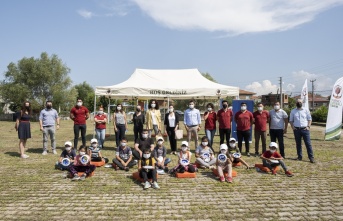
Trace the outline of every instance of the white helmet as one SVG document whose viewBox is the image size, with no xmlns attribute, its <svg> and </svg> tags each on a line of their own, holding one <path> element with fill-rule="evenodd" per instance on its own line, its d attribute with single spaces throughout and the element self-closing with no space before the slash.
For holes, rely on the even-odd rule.
<svg viewBox="0 0 343 221">
<path fill-rule="evenodd" d="M 228 146 L 225 144 L 221 144 L 220 146 L 220 150 L 228 150 Z"/>
</svg>

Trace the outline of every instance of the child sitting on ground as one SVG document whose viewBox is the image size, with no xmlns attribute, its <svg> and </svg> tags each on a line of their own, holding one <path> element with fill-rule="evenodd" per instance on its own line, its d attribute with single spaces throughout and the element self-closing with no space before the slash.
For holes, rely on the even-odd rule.
<svg viewBox="0 0 343 221">
<path fill-rule="evenodd" d="M 229 183 L 232 183 L 232 160 L 228 152 L 228 146 L 225 144 L 221 144 L 220 147 L 220 154 L 218 154 L 216 163 L 217 169 L 220 179 L 221 182 L 224 182 L 225 180 Z M 224 173 L 225 171 L 228 175 L 224 178 Z"/>
<path fill-rule="evenodd" d="M 171 169 L 169 173 L 173 175 L 174 174 L 177 172 L 177 173 L 181 173 L 188 172 L 193 173 L 197 170 L 196 169 L 191 163 L 190 165 L 191 159 L 191 153 L 188 149 L 188 142 L 186 141 L 182 141 L 181 147 L 181 151 L 178 154 L 178 165 L 172 169 Z"/>
<path fill-rule="evenodd" d="M 136 163 L 132 158 L 132 152 L 131 148 L 127 145 L 127 140 L 124 136 L 121 140 L 120 145 L 121 146 L 117 147 L 116 154 L 116 159 L 115 157 L 112 161 L 115 165 L 115 169 L 116 171 L 118 166 L 121 170 L 123 170 L 129 171 L 129 168 L 133 167 Z"/>
<path fill-rule="evenodd" d="M 81 146 L 79 149 L 79 153 L 75 158 L 74 164 L 69 167 L 70 172 L 73 176 L 72 180 L 74 181 L 77 180 L 83 180 L 88 176 L 95 170 L 96 166 L 92 165 L 90 165 L 90 159 L 89 155 L 87 155 L 86 154 L 86 151 L 84 146 Z M 78 176 L 78 172 L 84 172 L 81 177 Z M 84 160 L 84 159 L 87 158 L 88 157 L 88 160 Z M 87 157 L 84 156 L 86 155 L 87 156 Z"/>
<path fill-rule="evenodd" d="M 156 162 L 156 166 L 158 169 L 162 169 L 166 171 L 167 172 L 168 170 L 167 164 L 171 162 L 171 160 L 170 158 L 166 158 L 167 149 L 166 148 L 163 144 L 164 140 L 163 137 L 157 137 L 157 144 L 155 148 L 154 149 L 154 155 L 153 153 Z"/>
<path fill-rule="evenodd" d="M 202 139 L 201 145 L 198 146 L 195 151 L 196 161 L 198 163 L 199 163 L 201 168 L 207 168 L 211 169 L 216 167 L 213 166 L 216 164 L 216 158 L 214 157 L 214 153 L 212 149 L 208 146 L 208 139 L 205 135 Z"/>
<path fill-rule="evenodd" d="M 267 167 L 272 171 L 272 175 L 276 175 L 276 167 L 280 165 L 284 169 L 285 173 L 288 177 L 292 177 L 293 176 L 292 172 L 288 170 L 283 160 L 283 157 L 277 152 L 278 144 L 274 142 L 271 142 L 269 146 L 269 150 L 265 151 L 261 156 L 260 158 L 262 159 L 263 165 L 263 166 Z"/>
<path fill-rule="evenodd" d="M 157 173 L 155 167 L 155 160 L 151 155 L 151 151 L 148 147 L 147 149 L 145 149 L 144 148 L 142 157 L 138 162 L 138 167 L 139 175 L 144 181 L 144 189 L 147 189 L 151 187 L 151 186 L 156 189 L 160 188 L 157 182 Z M 150 184 L 148 180 L 148 179 L 152 179 L 152 183 Z"/>
<path fill-rule="evenodd" d="M 102 157 L 101 150 L 101 149 L 98 145 L 97 139 L 93 138 L 92 140 L 91 138 L 91 145 L 88 149 L 88 155 L 91 156 L 91 161 L 95 162 L 99 162 L 104 160 L 106 164 L 107 163 L 109 162 L 108 158 L 106 158 Z"/>
<path fill-rule="evenodd" d="M 234 138 L 230 138 L 229 143 L 228 151 L 230 155 L 230 157 L 234 165 L 235 164 L 240 162 L 247 167 L 245 168 L 247 169 L 251 169 L 255 167 L 250 167 L 249 164 L 244 161 L 241 156 L 239 149 L 236 145 L 236 139 Z"/>
<path fill-rule="evenodd" d="M 56 162 L 55 168 L 63 171 L 64 170 L 69 170 L 69 166 L 72 165 L 76 156 L 74 149 L 72 149 L 72 143 L 70 141 L 66 141 L 68 142 L 65 142 L 65 150 L 63 150 L 59 158 L 58 162 Z M 68 165 L 63 164 L 63 162 L 62 162 L 65 158 L 69 159 L 70 164 Z"/>
</svg>

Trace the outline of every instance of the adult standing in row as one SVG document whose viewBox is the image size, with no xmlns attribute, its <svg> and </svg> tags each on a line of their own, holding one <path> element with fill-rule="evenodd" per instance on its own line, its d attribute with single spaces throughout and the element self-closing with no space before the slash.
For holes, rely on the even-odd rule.
<svg viewBox="0 0 343 221">
<path fill-rule="evenodd" d="M 117 104 L 116 109 L 116 110 L 113 114 L 113 123 L 116 139 L 116 147 L 119 147 L 120 143 L 120 142 L 125 136 L 125 132 L 127 128 L 127 121 L 126 114 L 123 109 L 121 104 Z"/>
<path fill-rule="evenodd" d="M 212 103 L 208 103 L 207 106 L 207 110 L 204 114 L 205 126 L 205 135 L 207 136 L 208 140 L 208 146 L 213 147 L 213 141 L 216 131 L 216 127 L 217 115 L 215 111 L 214 110 L 214 106 Z"/>
<path fill-rule="evenodd" d="M 76 105 L 71 109 L 70 113 L 70 117 L 74 122 L 74 148 L 77 149 L 78 145 L 78 141 L 80 130 L 81 132 L 82 144 L 85 148 L 86 146 L 86 121 L 89 117 L 89 110 L 84 106 L 81 98 L 78 98 L 77 101 Z"/>
<path fill-rule="evenodd" d="M 217 114 L 217 117 L 219 125 L 220 143 L 220 145 L 224 143 L 224 139 L 226 139 L 226 143 L 228 147 L 231 133 L 231 125 L 233 116 L 233 112 L 232 111 L 228 106 L 228 102 L 225 100 L 223 100 L 222 103 L 222 109 L 219 110 Z"/>
<path fill-rule="evenodd" d="M 242 102 L 241 105 L 241 110 L 236 113 L 235 115 L 235 119 L 237 126 L 237 130 L 238 146 L 241 153 L 242 151 L 242 143 L 243 139 L 244 139 L 246 151 L 246 155 L 250 157 L 249 148 L 249 139 L 251 135 L 250 129 L 253 122 L 253 114 L 249 111 L 247 109 L 247 104 L 244 102 Z"/>
<path fill-rule="evenodd" d="M 176 155 L 177 143 L 177 141 L 175 137 L 175 131 L 178 129 L 179 125 L 179 117 L 177 113 L 173 111 L 175 110 L 174 109 L 173 105 L 169 105 L 169 112 L 165 115 L 164 122 L 165 128 L 168 135 L 169 140 L 171 149 L 171 154 L 172 154 Z"/>
<path fill-rule="evenodd" d="M 266 134 L 267 127 L 267 123 L 269 120 L 269 112 L 265 110 L 263 110 L 263 105 L 262 103 L 258 103 L 257 106 L 257 112 L 256 110 L 253 114 L 255 127 L 254 126 L 255 144 L 255 157 L 257 157 L 260 155 L 259 150 L 259 142 L 261 138 L 262 146 L 262 152 L 263 154 L 266 150 L 266 142 L 267 132 Z"/>
<path fill-rule="evenodd" d="M 285 159 L 284 144 L 284 134 L 287 133 L 288 120 L 288 116 L 286 112 L 280 108 L 280 104 L 279 102 L 275 102 L 274 107 L 274 109 L 270 110 L 269 113 L 269 118 L 270 116 L 269 122 L 269 126 L 270 130 L 269 131 L 271 142 L 276 142 L 277 139 L 278 141 L 281 156 Z"/>
<path fill-rule="evenodd" d="M 293 130 L 296 143 L 297 154 L 298 156 L 297 160 L 302 160 L 302 152 L 301 139 L 303 138 L 307 151 L 308 155 L 308 159 L 309 158 L 311 163 L 315 163 L 313 151 L 311 143 L 310 134 L 310 127 L 312 122 L 312 118 L 310 113 L 308 109 L 302 107 L 302 100 L 298 98 L 296 105 L 297 107 L 292 110 L 290 114 L 290 123 Z"/>
<path fill-rule="evenodd" d="M 25 148 L 27 140 L 27 139 L 31 138 L 31 134 L 30 121 L 32 113 L 31 106 L 30 102 L 26 101 L 25 101 L 22 106 L 20 111 L 17 115 L 15 126 L 16 131 L 18 131 L 20 157 L 24 159 L 29 158 L 29 156 L 25 154 Z"/>
<path fill-rule="evenodd" d="M 192 134 L 193 134 L 195 142 L 195 148 L 198 147 L 198 132 L 201 128 L 201 118 L 200 111 L 194 107 L 195 103 L 192 99 L 189 103 L 189 107 L 184 113 L 184 125 L 187 131 L 187 141 L 189 144 L 192 136 Z"/>
<path fill-rule="evenodd" d="M 104 110 L 102 106 L 100 106 L 99 110 L 95 116 L 94 117 L 95 125 L 95 129 L 97 137 L 97 139 L 99 146 L 100 149 L 104 148 L 104 143 L 105 139 L 106 131 L 107 115 L 104 112 Z"/>
<path fill-rule="evenodd" d="M 149 138 L 151 138 L 152 129 L 153 131 L 154 129 L 155 137 L 161 130 L 161 115 L 158 102 L 154 99 L 153 99 L 149 101 L 148 108 L 149 108 L 146 113 L 146 128 L 149 132 Z"/>
<path fill-rule="evenodd" d="M 145 117 L 142 113 L 141 110 L 141 106 L 139 105 L 137 105 L 135 113 L 133 115 L 133 124 L 134 138 L 135 142 L 139 137 L 141 137 L 145 122 Z"/>
<path fill-rule="evenodd" d="M 48 150 L 47 145 L 48 147 L 48 136 L 50 136 L 52 152 L 53 154 L 57 154 L 56 147 L 55 134 L 56 128 L 59 129 L 59 118 L 58 114 L 56 110 L 52 108 L 52 101 L 48 100 L 47 99 L 45 109 L 41 110 L 39 117 L 40 128 L 40 132 L 41 130 L 43 134 L 43 151 L 42 155 L 46 155 Z M 57 124 L 55 129 L 55 123 Z"/>
</svg>

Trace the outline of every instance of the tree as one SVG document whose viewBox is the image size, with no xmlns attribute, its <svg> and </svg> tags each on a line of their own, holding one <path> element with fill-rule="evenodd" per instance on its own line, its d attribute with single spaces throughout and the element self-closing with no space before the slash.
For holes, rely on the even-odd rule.
<svg viewBox="0 0 343 221">
<path fill-rule="evenodd" d="M 92 86 L 88 84 L 88 83 L 84 81 L 83 83 L 79 84 L 74 86 L 77 92 L 77 98 L 81 98 L 83 102 L 83 106 L 87 107 L 91 112 L 94 108 L 94 102 L 95 92 Z M 75 101 L 76 103 L 76 100 Z"/>
<path fill-rule="evenodd" d="M 17 64 L 11 62 L 7 67 L 8 70 L 5 73 L 5 78 L 1 83 L 0 89 L 2 98 L 7 102 L 14 102 L 11 106 L 11 110 L 17 110 L 25 100 L 31 101 L 33 111 L 37 113 L 40 109 L 44 107 L 47 99 L 51 99 L 55 108 L 60 107 L 65 108 L 66 104 L 70 103 L 71 100 L 75 100 L 75 91 L 70 87 L 72 82 L 68 74 L 70 70 L 67 66 L 63 64 L 61 59 L 59 59 L 54 53 L 50 58 L 47 53 L 43 52 L 40 57 L 35 59 L 34 57 L 28 58 L 24 57 L 23 59 L 19 60 Z"/>
</svg>

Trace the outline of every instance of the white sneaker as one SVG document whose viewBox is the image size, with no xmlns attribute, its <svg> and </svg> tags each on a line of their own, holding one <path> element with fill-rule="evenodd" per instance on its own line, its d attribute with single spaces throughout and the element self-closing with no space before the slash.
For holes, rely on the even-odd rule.
<svg viewBox="0 0 343 221">
<path fill-rule="evenodd" d="M 55 150 L 53 150 L 53 154 L 57 154 L 57 151 Z"/>
<path fill-rule="evenodd" d="M 157 182 L 154 182 L 153 184 L 153 188 L 158 189 L 160 188 Z"/>
<path fill-rule="evenodd" d="M 47 155 L 47 150 L 44 150 L 42 154 L 43 155 Z"/>
<path fill-rule="evenodd" d="M 20 157 L 24 159 L 29 158 L 29 156 L 25 154 L 21 155 L 22 156 Z"/>
<path fill-rule="evenodd" d="M 147 181 L 146 180 L 144 187 L 144 189 L 147 189 L 151 187 L 151 184 Z"/>
<path fill-rule="evenodd" d="M 103 167 L 108 168 L 112 168 L 113 167 L 112 164 L 107 164 Z"/>
</svg>

